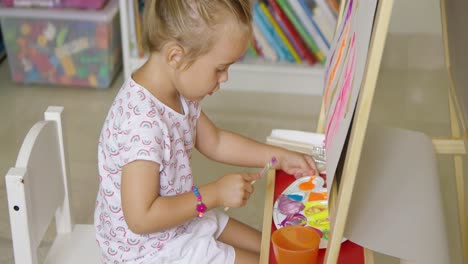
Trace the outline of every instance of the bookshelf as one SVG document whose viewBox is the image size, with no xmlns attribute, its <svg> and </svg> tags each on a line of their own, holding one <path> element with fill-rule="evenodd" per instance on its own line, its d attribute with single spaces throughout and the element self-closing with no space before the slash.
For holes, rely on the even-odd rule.
<svg viewBox="0 0 468 264">
<path fill-rule="evenodd" d="M 318 63 L 312 66 L 304 65 L 298 65 L 280 62 L 278 63 L 264 61 L 260 60 L 249 60 L 236 63 L 230 67 L 229 76 L 229 81 L 221 85 L 221 89 L 255 92 L 266 92 L 296 94 L 322 96 L 323 79 L 325 72 L 325 67 Z M 145 58 L 136 57 L 131 55 L 129 39 L 130 39 L 129 22 L 129 15 L 127 5 L 127 0 L 119 0 L 121 30 L 124 71 L 125 76 L 129 76 L 130 73 L 145 62 Z"/>
</svg>

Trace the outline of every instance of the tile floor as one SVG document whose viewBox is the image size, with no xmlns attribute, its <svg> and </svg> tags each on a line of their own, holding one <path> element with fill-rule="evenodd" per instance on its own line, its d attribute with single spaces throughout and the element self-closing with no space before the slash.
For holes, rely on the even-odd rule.
<svg viewBox="0 0 468 264">
<path fill-rule="evenodd" d="M 65 105 L 65 143 L 67 147 L 70 173 L 73 217 L 76 223 L 92 223 L 94 202 L 97 188 L 96 149 L 98 137 L 107 110 L 124 77 L 119 75 L 110 89 L 100 90 L 53 86 L 27 86 L 11 83 L 6 60 L 0 66 L 0 114 L 3 121 L 0 126 L 0 175 L 4 175 L 10 166 L 14 164 L 20 145 L 29 128 L 40 118 L 48 105 Z M 439 68 L 419 70 L 399 67 L 385 67 L 385 63 L 380 75 L 371 116 L 372 121 L 425 132 L 432 136 L 442 136 L 449 134 L 449 124 L 446 89 L 448 82 L 445 72 Z M 218 126 L 246 135 L 262 142 L 272 129 L 278 128 L 314 131 L 320 106 L 321 98 L 317 96 L 304 96 L 279 94 L 238 92 L 230 90 L 220 92 L 203 103 L 205 111 Z M 449 157 L 440 157 L 440 172 L 453 259 L 452 264 L 461 264 L 459 238 L 455 201 L 455 185 Z M 0 180 L 0 263 L 13 263 L 13 256 L 4 180 Z M 229 210 L 229 214 L 261 230 L 265 187 L 260 181 L 256 186 L 256 191 L 246 208 Z M 201 184 L 211 181 L 227 172 L 249 170 L 247 169 L 218 164 L 207 160 L 196 152 L 193 158 L 193 166 L 196 184 Z M 376 263 L 398 263 L 394 259 L 377 254 Z M 384 58 L 393 58 L 387 49 Z"/>
</svg>

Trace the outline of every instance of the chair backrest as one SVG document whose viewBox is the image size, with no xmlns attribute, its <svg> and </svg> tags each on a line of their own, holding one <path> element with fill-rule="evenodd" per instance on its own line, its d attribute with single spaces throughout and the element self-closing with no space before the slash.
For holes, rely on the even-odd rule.
<svg viewBox="0 0 468 264">
<path fill-rule="evenodd" d="M 57 234 L 71 232 L 72 227 L 69 203 L 67 172 L 65 161 L 61 116 L 64 108 L 50 106 L 45 113 L 45 118 L 34 125 L 25 137 L 18 155 L 15 167 L 11 168 L 5 176 L 15 260 L 16 263 L 37 263 L 37 249 L 55 215 Z"/>
</svg>

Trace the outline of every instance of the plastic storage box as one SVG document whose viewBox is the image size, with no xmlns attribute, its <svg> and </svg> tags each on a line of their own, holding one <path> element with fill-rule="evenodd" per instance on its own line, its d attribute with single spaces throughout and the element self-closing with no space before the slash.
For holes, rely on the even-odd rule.
<svg viewBox="0 0 468 264">
<path fill-rule="evenodd" d="M 0 14 L 4 38 L 12 79 L 17 82 L 26 83 L 44 83 L 103 88 L 109 87 L 115 75 L 120 69 L 122 64 L 120 26 L 118 14 L 118 0 L 110 0 L 104 8 L 98 11 L 90 10 L 68 10 L 21 8 L 0 8 Z"/>
<path fill-rule="evenodd" d="M 109 0 L 1 0 L 1 4 L 6 7 L 21 6 L 21 7 L 34 6 L 50 7 L 65 8 L 71 8 L 94 9 L 101 9 Z"/>
</svg>

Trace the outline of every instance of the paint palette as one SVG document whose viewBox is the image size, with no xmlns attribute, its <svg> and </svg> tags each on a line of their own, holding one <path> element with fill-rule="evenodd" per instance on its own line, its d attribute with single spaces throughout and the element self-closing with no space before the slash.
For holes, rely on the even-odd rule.
<svg viewBox="0 0 468 264">
<path fill-rule="evenodd" d="M 319 176 L 306 176 L 298 179 L 285 189 L 275 202 L 273 209 L 273 219 L 277 229 L 290 225 L 300 225 L 310 227 L 316 229 L 321 235 L 322 237 L 319 248 L 326 248 L 328 241 L 328 234 L 330 227 L 328 211 L 327 190 L 324 186 L 325 180 Z"/>
</svg>

